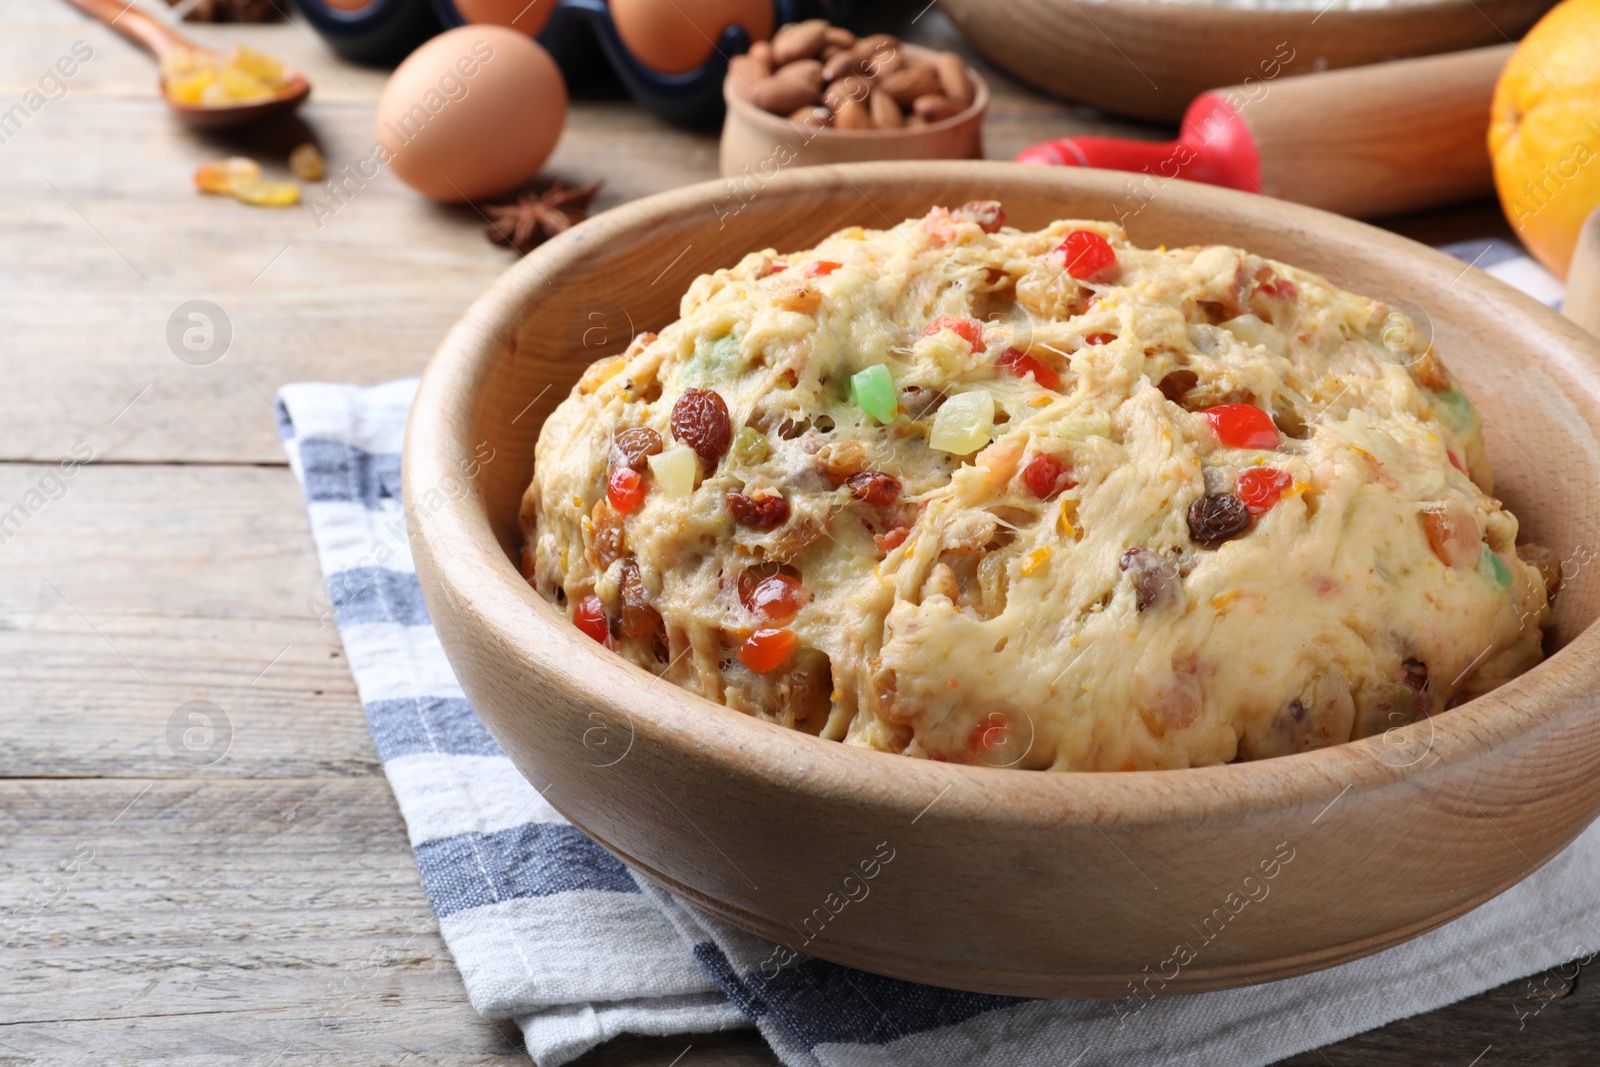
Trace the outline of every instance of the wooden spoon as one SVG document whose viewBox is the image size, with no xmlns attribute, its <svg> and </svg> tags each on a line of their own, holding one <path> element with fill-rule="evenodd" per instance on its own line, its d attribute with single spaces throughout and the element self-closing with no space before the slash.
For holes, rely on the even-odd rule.
<svg viewBox="0 0 1600 1067">
<path fill-rule="evenodd" d="M 286 66 L 283 71 L 289 83 L 276 95 L 259 99 L 213 104 L 194 104 L 177 101 L 168 94 L 164 74 L 160 84 L 161 95 L 182 121 L 196 129 L 224 129 L 253 123 L 293 111 L 309 96 L 311 85 L 302 74 Z M 190 41 L 145 11 L 133 6 L 133 0 L 66 0 L 73 6 L 108 25 L 150 52 L 159 60 L 184 52 L 208 53 L 222 59 L 219 53 Z"/>
<path fill-rule="evenodd" d="M 1566 282 L 1567 286 L 1562 309 L 1566 316 L 1593 334 L 1600 336 L 1600 207 L 1589 215 L 1581 229 L 1569 267 Z"/>
</svg>

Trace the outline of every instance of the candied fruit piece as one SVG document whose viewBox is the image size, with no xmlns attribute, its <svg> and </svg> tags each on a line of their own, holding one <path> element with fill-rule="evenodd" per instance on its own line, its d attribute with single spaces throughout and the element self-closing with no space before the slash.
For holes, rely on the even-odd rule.
<svg viewBox="0 0 1600 1067">
<path fill-rule="evenodd" d="M 225 195 L 231 195 L 237 184 L 258 181 L 261 173 L 260 165 L 251 158 L 235 156 L 203 163 L 195 172 L 194 181 L 197 188 L 206 193 Z"/>
<path fill-rule="evenodd" d="M 243 202 L 258 206 L 289 206 L 299 202 L 299 185 L 293 182 L 258 180 L 251 181 L 239 181 L 234 183 L 231 190 L 233 195 Z"/>
<path fill-rule="evenodd" d="M 315 144 L 307 142 L 299 145 L 291 151 L 288 161 L 292 173 L 302 181 L 315 182 L 323 179 L 326 172 L 325 158 Z"/>
</svg>

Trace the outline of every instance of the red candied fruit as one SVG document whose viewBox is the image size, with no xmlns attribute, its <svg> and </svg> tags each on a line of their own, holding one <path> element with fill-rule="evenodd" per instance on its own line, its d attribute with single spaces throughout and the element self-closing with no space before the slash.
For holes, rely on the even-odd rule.
<svg viewBox="0 0 1600 1067">
<path fill-rule="evenodd" d="M 1245 504 L 1251 515 L 1258 516 L 1266 513 L 1281 499 L 1283 494 L 1292 484 L 1293 478 L 1286 472 L 1271 468 L 1262 467 L 1246 470 L 1238 476 L 1235 493 Z"/>
<path fill-rule="evenodd" d="M 1000 202 L 992 200 L 974 200 L 966 203 L 955 213 L 975 223 L 986 233 L 994 234 L 1004 226 L 1007 217 Z"/>
<path fill-rule="evenodd" d="M 809 265 L 804 273 L 808 277 L 820 277 L 828 275 L 841 268 L 842 263 L 834 261 L 823 261 L 819 260 Z"/>
<path fill-rule="evenodd" d="M 1236 403 L 1221 405 L 1207 409 L 1202 414 L 1208 420 L 1221 443 L 1233 448 L 1275 449 L 1280 441 L 1280 436 L 1270 416 L 1260 408 L 1249 404 Z"/>
<path fill-rule="evenodd" d="M 1462 462 L 1453 450 L 1447 450 L 1447 457 L 1452 466 L 1464 474 L 1468 473 Z"/>
<path fill-rule="evenodd" d="M 1096 232 L 1079 230 L 1069 233 L 1055 251 L 1062 255 L 1067 273 L 1076 279 L 1085 280 L 1092 278 L 1116 262 L 1116 254 L 1107 240 Z"/>
<path fill-rule="evenodd" d="M 1096 346 L 1111 343 L 1117 339 L 1117 335 L 1112 333 L 1102 332 L 1098 332 L 1085 335 L 1085 344 Z"/>
<path fill-rule="evenodd" d="M 767 673 L 781 666 L 790 656 L 797 644 L 797 637 L 791 630 L 775 628 L 763 628 L 752 633 L 741 646 L 737 654 L 738 659 L 748 668 L 758 673 Z"/>
<path fill-rule="evenodd" d="M 1298 295 L 1298 290 L 1295 284 L 1289 279 L 1273 276 L 1258 285 L 1258 291 L 1271 297 L 1286 299 L 1291 299 Z"/>
<path fill-rule="evenodd" d="M 874 534 L 874 543 L 877 550 L 886 554 L 903 544 L 910 532 L 910 526 L 896 526 L 881 534 Z"/>
<path fill-rule="evenodd" d="M 977 722 L 969 733 L 967 740 L 967 751 L 969 756 L 978 757 L 983 753 L 993 751 L 1002 747 L 1006 744 L 1011 723 L 1009 717 L 1002 712 L 993 711 Z"/>
<path fill-rule="evenodd" d="M 950 316 L 938 316 L 929 323 L 924 332 L 924 336 L 932 336 L 943 330 L 951 330 L 968 342 L 974 353 L 985 352 L 981 323 L 975 319 Z"/>
<path fill-rule="evenodd" d="M 647 491 L 647 487 L 641 474 L 630 467 L 618 467 L 609 476 L 607 486 L 607 497 L 612 506 L 617 512 L 625 514 L 635 511 L 641 506 Z"/>
<path fill-rule="evenodd" d="M 603 603 L 598 596 L 591 594 L 582 599 L 576 607 L 573 620 L 578 629 L 594 640 L 609 647 L 613 644 Z"/>
<path fill-rule="evenodd" d="M 1022 473 L 1024 483 L 1034 496 L 1044 500 L 1052 499 L 1066 489 L 1071 488 L 1076 484 L 1067 468 L 1056 459 L 1048 454 L 1040 454 L 1025 467 Z"/>
<path fill-rule="evenodd" d="M 780 573 L 764 579 L 752 589 L 747 596 L 741 598 L 746 608 L 764 622 L 775 625 L 790 622 L 808 600 L 804 587 L 799 580 L 789 575 Z"/>
<path fill-rule="evenodd" d="M 997 365 L 1021 380 L 1031 372 L 1037 385 L 1049 390 L 1058 390 L 1060 382 L 1059 376 L 1055 370 L 1036 358 L 1016 348 L 1008 348 L 997 360 Z"/>
</svg>

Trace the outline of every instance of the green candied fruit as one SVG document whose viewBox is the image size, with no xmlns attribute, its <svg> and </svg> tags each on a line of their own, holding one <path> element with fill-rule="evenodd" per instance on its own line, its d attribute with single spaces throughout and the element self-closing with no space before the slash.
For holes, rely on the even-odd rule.
<svg viewBox="0 0 1600 1067">
<path fill-rule="evenodd" d="M 731 456 L 735 463 L 747 467 L 753 467 L 765 461 L 770 454 L 770 446 L 766 435 L 751 427 L 747 426 L 740 429 L 731 446 Z"/>
<path fill-rule="evenodd" d="M 1482 562 L 1491 573 L 1493 578 L 1502 589 L 1507 589 L 1512 583 L 1512 573 L 1507 565 L 1486 544 L 1482 550 Z"/>
<path fill-rule="evenodd" d="M 710 385 L 734 376 L 733 372 L 740 354 L 740 338 L 732 333 L 710 340 L 703 337 L 697 340 L 693 350 L 685 361 L 681 373 L 684 381 L 698 385 Z"/>
<path fill-rule="evenodd" d="M 878 422 L 885 425 L 893 421 L 897 411 L 897 399 L 892 376 L 886 365 L 876 364 L 853 375 L 851 379 L 851 395 L 853 400 L 861 409 Z"/>
</svg>

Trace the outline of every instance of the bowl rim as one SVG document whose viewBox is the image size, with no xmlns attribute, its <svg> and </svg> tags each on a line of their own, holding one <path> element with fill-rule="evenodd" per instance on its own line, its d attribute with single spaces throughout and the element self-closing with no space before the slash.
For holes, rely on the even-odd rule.
<svg viewBox="0 0 1600 1067">
<path fill-rule="evenodd" d="M 796 134 L 809 135 L 809 139 L 907 139 L 918 136 L 939 133 L 962 126 L 982 117 L 986 113 L 991 97 L 987 81 L 964 55 L 963 61 L 974 86 L 974 99 L 967 107 L 943 120 L 922 126 L 883 130 L 841 130 L 831 126 L 821 126 L 814 130 L 757 106 L 734 85 L 734 75 L 731 66 L 723 81 L 723 97 L 729 111 L 729 120 L 736 112 L 740 119 L 775 137 L 786 137 Z M 899 45 L 909 51 L 934 57 L 941 53 L 933 49 L 901 40 Z"/>
<path fill-rule="evenodd" d="M 538 248 L 507 271 L 452 328 L 421 376 L 403 445 L 403 490 L 411 543 L 444 592 L 495 640 L 499 655 L 511 654 L 574 702 L 600 703 L 626 718 L 633 739 L 698 753 L 727 773 L 822 798 L 848 790 L 880 811 L 917 818 L 938 803 L 942 819 L 984 818 L 1049 828 L 1064 818 L 1129 824 L 1230 824 L 1265 810 L 1328 809 L 1345 795 L 1414 780 L 1438 763 L 1469 764 L 1592 703 L 1600 684 L 1600 617 L 1593 620 L 1550 657 L 1489 693 L 1431 719 L 1357 741 L 1268 760 L 1172 770 L 1039 772 L 935 762 L 845 745 L 766 722 L 667 683 L 586 637 L 525 581 L 490 527 L 480 485 L 420 515 L 417 489 L 439 484 L 474 447 L 468 432 L 477 387 L 518 326 L 505 320 L 532 299 L 543 280 L 592 255 L 596 243 L 642 233 L 711 205 L 724 192 L 721 180 L 713 180 L 646 197 L 597 216 Z M 1600 342 L 1536 300 L 1444 253 L 1387 231 L 1302 205 L 1186 181 L 1162 182 L 1161 195 L 1185 211 L 1209 209 L 1267 230 L 1341 236 L 1381 253 L 1405 257 L 1492 307 L 1527 318 L 1551 345 L 1538 347 L 1543 359 L 1581 379 L 1600 397 Z M 915 164 L 922 173 L 983 190 L 1003 175 L 1068 185 L 1113 197 L 1121 191 L 1122 173 L 977 161 L 932 161 Z M 775 175 L 767 191 L 824 197 L 844 183 L 906 182 L 902 163 L 875 162 L 793 168 Z"/>
<path fill-rule="evenodd" d="M 1448 14 L 1482 14 L 1474 0 L 1394 0 L 1357 7 L 1330 6 L 1307 25 L 1304 18 L 1321 10 L 1317 4 L 1300 7 L 1254 7 L 1221 3 L 1211 0 L 1085 0 L 1084 8 L 1135 16 L 1143 10 L 1159 9 L 1161 18 L 1196 24 L 1235 23 L 1234 29 L 1249 23 L 1259 27 L 1263 33 L 1293 26 L 1298 32 L 1312 31 L 1314 40 L 1329 33 L 1326 24 L 1319 30 L 1314 27 L 1325 22 L 1339 29 L 1346 29 L 1355 24 L 1366 24 L 1367 29 L 1378 29 L 1387 23 L 1406 22 L 1418 17 L 1432 18 Z M 1556 0 L 1486 0 L 1501 6 L 1550 8 Z M 971 3 L 979 7 L 990 0 L 958 0 L 958 4 Z"/>
</svg>

